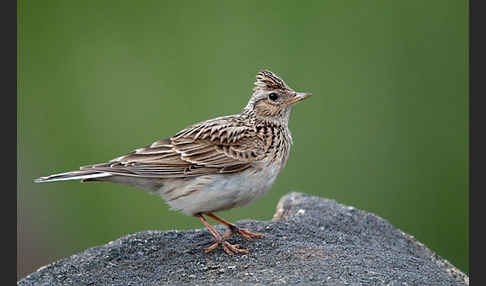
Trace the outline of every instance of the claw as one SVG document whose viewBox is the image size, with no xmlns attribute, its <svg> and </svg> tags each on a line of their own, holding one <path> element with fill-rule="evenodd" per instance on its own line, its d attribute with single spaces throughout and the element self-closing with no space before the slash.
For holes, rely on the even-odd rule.
<svg viewBox="0 0 486 286">
<path fill-rule="evenodd" d="M 234 253 L 245 253 L 245 254 L 249 253 L 249 250 L 240 248 L 240 245 L 238 244 L 233 245 L 226 241 L 221 241 L 223 242 L 216 242 L 206 249 L 203 251 L 206 253 L 208 253 L 212 251 L 218 247 L 220 245 L 222 246 L 224 251 L 229 255 L 234 255 Z"/>
<path fill-rule="evenodd" d="M 233 252 L 232 252 L 230 247 L 229 246 L 230 244 L 226 242 L 223 242 L 222 245 L 223 248 L 226 253 L 231 256 L 233 255 Z"/>
<path fill-rule="evenodd" d="M 241 246 L 237 244 L 235 245 L 233 245 L 231 244 L 226 241 L 223 242 L 223 247 L 228 247 L 232 251 L 236 253 L 245 253 L 245 254 L 249 253 L 249 250 L 245 249 L 238 248 Z"/>
<path fill-rule="evenodd" d="M 206 253 L 208 253 L 212 251 L 218 247 L 220 243 L 218 242 L 215 243 L 203 251 Z"/>
<path fill-rule="evenodd" d="M 237 232 L 243 237 L 248 240 L 252 240 L 252 237 L 259 238 L 263 238 L 264 236 L 263 234 L 257 233 L 253 233 L 245 229 L 240 229 L 238 228 Z"/>
<path fill-rule="evenodd" d="M 217 220 L 227 226 L 230 230 L 225 234 L 221 237 L 218 233 L 206 220 L 201 214 L 194 215 L 199 218 L 206 226 L 215 238 L 216 242 L 203 251 L 207 254 L 215 249 L 220 245 L 224 248 L 223 249 L 227 254 L 232 256 L 236 253 L 249 253 L 249 249 L 242 249 L 239 244 L 233 245 L 226 241 L 232 234 L 237 233 L 247 240 L 252 240 L 252 237 L 257 238 L 263 238 L 264 236 L 263 234 L 255 233 L 249 231 L 245 229 L 241 229 L 234 225 L 212 214 L 206 214 L 209 216 Z"/>
</svg>

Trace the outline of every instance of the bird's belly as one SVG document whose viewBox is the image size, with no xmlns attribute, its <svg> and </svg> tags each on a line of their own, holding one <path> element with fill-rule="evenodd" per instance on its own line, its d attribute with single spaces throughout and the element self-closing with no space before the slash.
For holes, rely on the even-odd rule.
<svg viewBox="0 0 486 286">
<path fill-rule="evenodd" d="M 214 212 L 229 209 L 246 205 L 253 201 L 268 191 L 276 179 L 280 170 L 278 166 L 272 167 L 267 166 L 259 170 L 255 168 L 250 168 L 243 172 L 235 174 L 202 176 L 191 179 L 181 185 L 173 186 L 166 184 L 159 192 L 172 208 L 180 210 L 189 215 L 200 213 Z"/>
</svg>

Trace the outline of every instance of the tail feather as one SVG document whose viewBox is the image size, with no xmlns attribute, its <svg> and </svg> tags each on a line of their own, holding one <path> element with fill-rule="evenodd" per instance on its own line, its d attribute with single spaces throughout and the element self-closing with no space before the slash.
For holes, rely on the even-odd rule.
<svg viewBox="0 0 486 286">
<path fill-rule="evenodd" d="M 41 177 L 34 180 L 35 183 L 52 182 L 56 181 L 75 180 L 80 180 L 98 178 L 110 176 L 113 174 L 106 172 L 95 171 L 91 171 L 85 170 L 87 171 L 73 171 L 64 173 L 56 174 L 44 177 Z"/>
</svg>

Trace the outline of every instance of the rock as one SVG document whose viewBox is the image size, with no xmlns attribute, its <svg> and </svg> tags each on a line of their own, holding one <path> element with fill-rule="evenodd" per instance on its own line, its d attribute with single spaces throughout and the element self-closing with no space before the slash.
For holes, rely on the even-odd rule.
<svg viewBox="0 0 486 286">
<path fill-rule="evenodd" d="M 265 238 L 248 241 L 234 234 L 229 241 L 251 249 L 249 254 L 229 256 L 220 247 L 207 255 L 202 250 L 213 242 L 213 236 L 205 229 L 182 231 L 146 231 L 126 236 L 105 245 L 90 248 L 83 252 L 45 266 L 21 280 L 17 285 L 149 285 L 172 284 L 221 285 L 236 284 L 267 284 L 390 285 L 469 285 L 469 277 L 442 258 L 432 252 L 411 236 L 397 229 L 378 216 L 326 199 L 299 193 L 291 193 L 281 198 L 272 221 L 263 222 L 248 220 L 237 222 L 239 226 L 265 234 Z M 221 224 L 215 227 L 222 234 L 227 230 Z"/>
</svg>

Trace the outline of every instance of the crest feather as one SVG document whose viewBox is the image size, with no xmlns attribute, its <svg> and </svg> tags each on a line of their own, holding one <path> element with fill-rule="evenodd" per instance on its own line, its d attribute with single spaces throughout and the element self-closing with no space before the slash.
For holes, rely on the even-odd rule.
<svg viewBox="0 0 486 286">
<path fill-rule="evenodd" d="M 274 73 L 268 70 L 264 69 L 257 73 L 256 78 L 256 82 L 254 83 L 255 87 L 252 89 L 255 91 L 260 90 L 264 90 L 269 91 L 267 90 L 282 89 L 288 89 L 288 87 L 283 80 Z"/>
</svg>

